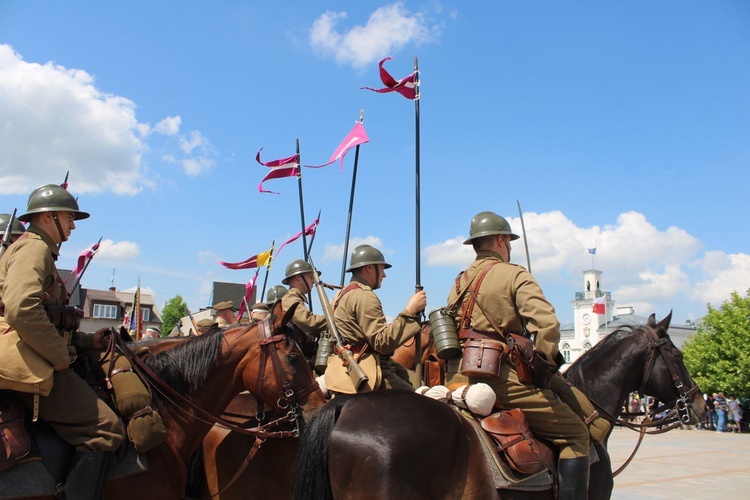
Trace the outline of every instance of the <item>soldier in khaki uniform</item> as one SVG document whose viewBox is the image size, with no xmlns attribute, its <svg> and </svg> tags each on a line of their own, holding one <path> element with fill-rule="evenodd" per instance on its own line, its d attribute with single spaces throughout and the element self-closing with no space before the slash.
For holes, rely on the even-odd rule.
<svg viewBox="0 0 750 500">
<path fill-rule="evenodd" d="M 55 265 L 60 246 L 75 228 L 75 221 L 88 218 L 90 214 L 80 211 L 75 198 L 59 185 L 45 185 L 33 191 L 29 198 L 27 212 L 18 219 L 31 223 L 25 234 L 7 250 L 0 262 L 0 297 L 3 309 L 0 319 L 0 336 L 3 347 L 0 351 L 0 388 L 15 390 L 14 395 L 53 427 L 62 438 L 77 449 L 67 478 L 66 497 L 79 499 L 100 498 L 109 459 L 124 441 L 123 428 L 117 416 L 69 366 L 77 352 L 103 348 L 102 339 L 105 328 L 93 334 L 77 333 L 77 325 L 62 321 L 61 314 L 54 321 L 47 315 L 55 306 L 67 304 L 68 296 Z M 33 379 L 33 384 L 24 386 Z"/>
<path fill-rule="evenodd" d="M 217 303 L 212 306 L 216 315 L 215 320 L 220 328 L 228 328 L 236 325 L 237 319 L 234 314 L 234 305 L 233 301 L 230 300 Z"/>
<path fill-rule="evenodd" d="M 463 243 L 473 245 L 477 258 L 451 288 L 448 298 L 447 311 L 455 320 L 457 325 L 462 325 L 462 316 L 476 281 L 491 264 L 480 284 L 477 300 L 481 307 L 473 307 L 470 325 L 476 335 L 505 343 L 505 339 L 495 331 L 482 309 L 493 318 L 498 327 L 509 333 L 521 333 L 525 330 L 535 337 L 534 349 L 544 356 L 548 362 L 554 364 L 558 362 L 559 323 L 552 305 L 547 301 L 534 277 L 523 267 L 510 263 L 511 241 L 519 238 L 505 219 L 492 212 L 482 212 L 472 219 L 469 238 Z M 588 487 L 590 438 L 588 428 L 581 418 L 552 391 L 520 382 L 515 367 L 506 360 L 500 364 L 499 376 L 495 378 L 468 379 L 472 383 L 485 382 L 493 388 L 500 406 L 504 408 L 522 408 L 532 431 L 560 448 L 558 467 L 559 483 L 558 499 L 586 499 Z M 464 377 L 458 373 L 460 360 L 449 360 L 446 378 L 446 386 L 459 381 Z"/>
<path fill-rule="evenodd" d="M 288 311 L 295 303 L 298 304 L 291 321 L 298 329 L 302 331 L 308 340 L 317 341 L 320 334 L 326 327 L 326 319 L 324 315 L 313 314 L 308 308 L 307 297 L 315 283 L 312 267 L 305 260 L 297 259 L 289 264 L 286 269 L 286 273 L 282 283 L 289 286 L 288 292 L 281 297 L 283 311 Z"/>
<path fill-rule="evenodd" d="M 388 389 L 414 390 L 405 369 L 391 360 L 391 354 L 400 346 L 422 331 L 417 315 L 426 308 L 426 293 L 422 290 L 411 296 L 406 306 L 392 322 L 388 324 L 380 301 L 374 291 L 378 289 L 386 275 L 384 271 L 392 266 L 386 263 L 382 253 L 371 245 L 360 245 L 353 250 L 347 272 L 352 272 L 352 278 L 349 284 L 335 295 L 333 300 L 334 320 L 339 333 L 351 346 L 355 357 L 369 378 L 368 384 L 369 390 Z M 331 356 L 325 374 L 326 386 L 331 393 L 355 393 L 354 387 L 339 356 Z"/>
</svg>

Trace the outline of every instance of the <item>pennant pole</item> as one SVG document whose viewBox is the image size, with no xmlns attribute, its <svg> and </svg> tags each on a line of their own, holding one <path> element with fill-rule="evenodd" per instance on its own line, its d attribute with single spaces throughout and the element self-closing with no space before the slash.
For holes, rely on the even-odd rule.
<svg viewBox="0 0 750 500">
<path fill-rule="evenodd" d="M 263 302 L 263 298 L 265 294 L 270 268 L 273 258 L 274 247 L 275 245 L 275 240 L 272 241 L 271 251 L 269 256 L 269 260 L 266 266 L 266 270 L 264 280 L 262 291 L 260 298 L 260 300 L 255 299 L 259 302 Z"/>
<path fill-rule="evenodd" d="M 360 146 L 359 143 L 355 149 L 355 155 L 349 203 L 347 224 L 344 245 L 343 258 L 340 281 L 340 286 L 344 287 L 345 278 L 346 262 L 350 238 L 350 234 L 352 217 L 355 192 Z M 363 124 L 363 110 L 361 108 L 359 122 Z"/>
<path fill-rule="evenodd" d="M 305 222 L 304 207 L 302 181 L 302 169 L 299 138 L 296 138 L 296 152 L 298 167 L 298 185 L 300 205 L 301 226 L 302 230 L 303 253 L 305 261 L 308 261 L 309 251 L 307 245 L 307 240 L 305 232 L 306 225 Z M 312 296 L 311 291 L 308 294 L 308 303 L 312 308 Z"/>
<path fill-rule="evenodd" d="M 418 60 L 415 55 L 414 61 L 415 109 L 415 247 L 416 269 L 416 278 L 415 291 L 421 291 L 423 288 L 421 284 L 421 269 L 420 250 L 421 246 L 420 235 L 420 87 L 418 67 Z M 415 338 L 415 373 L 419 381 L 422 382 L 422 366 L 421 359 L 422 355 L 421 332 Z M 419 316 L 423 316 L 423 311 Z"/>
</svg>

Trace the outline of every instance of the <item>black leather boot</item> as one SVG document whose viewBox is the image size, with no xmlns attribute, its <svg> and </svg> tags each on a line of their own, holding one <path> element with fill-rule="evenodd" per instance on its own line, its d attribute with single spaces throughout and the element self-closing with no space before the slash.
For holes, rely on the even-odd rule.
<svg viewBox="0 0 750 500">
<path fill-rule="evenodd" d="M 586 500 L 588 496 L 589 472 L 589 457 L 579 457 L 572 459 L 562 459 L 558 461 L 558 489 L 557 500 Z"/>
<path fill-rule="evenodd" d="M 103 452 L 86 451 L 84 452 L 77 452 L 73 459 L 72 464 L 67 477 L 65 488 L 65 496 L 66 500 L 100 500 L 103 495 L 103 489 L 109 462 L 112 454 Z"/>
</svg>

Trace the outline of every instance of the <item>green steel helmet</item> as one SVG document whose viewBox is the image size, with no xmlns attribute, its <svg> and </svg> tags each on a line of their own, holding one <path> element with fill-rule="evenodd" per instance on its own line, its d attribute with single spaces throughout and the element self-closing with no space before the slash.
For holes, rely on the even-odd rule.
<svg viewBox="0 0 750 500">
<path fill-rule="evenodd" d="M 287 266 L 286 271 L 285 277 L 282 281 L 283 284 L 288 285 L 289 283 L 289 278 L 293 277 L 293 276 L 309 272 L 313 272 L 312 266 L 308 263 L 302 259 L 298 259 L 293 261 Z M 318 271 L 318 275 L 321 275 L 320 271 Z"/>
<path fill-rule="evenodd" d="M 21 221 L 16 217 L 13 221 L 11 225 L 11 235 L 20 235 L 26 232 L 25 227 Z M 11 214 L 0 214 L 0 234 L 4 232 L 7 227 L 9 221 L 11 217 Z"/>
<path fill-rule="evenodd" d="M 510 225 L 506 219 L 490 211 L 486 211 L 478 214 L 471 221 L 469 238 L 462 243 L 466 245 L 472 244 L 472 240 L 485 236 L 500 234 L 505 234 L 510 235 L 510 241 L 515 240 L 520 237 L 512 232 Z"/>
<path fill-rule="evenodd" d="M 346 272 L 350 272 L 357 268 L 373 264 L 383 264 L 386 269 L 393 267 L 390 264 L 386 263 L 382 252 L 370 245 L 358 245 L 353 251 L 350 260 L 350 265 Z"/>
<path fill-rule="evenodd" d="M 29 197 L 27 209 L 26 213 L 18 217 L 22 222 L 29 222 L 31 214 L 46 212 L 68 211 L 73 212 L 75 221 L 88 218 L 90 214 L 79 210 L 78 204 L 76 200 L 69 192 L 59 185 L 49 184 L 40 187 L 34 190 Z"/>
<path fill-rule="evenodd" d="M 269 289 L 266 298 L 266 303 L 273 303 L 279 300 L 288 292 L 287 288 L 281 285 L 276 285 Z"/>
</svg>

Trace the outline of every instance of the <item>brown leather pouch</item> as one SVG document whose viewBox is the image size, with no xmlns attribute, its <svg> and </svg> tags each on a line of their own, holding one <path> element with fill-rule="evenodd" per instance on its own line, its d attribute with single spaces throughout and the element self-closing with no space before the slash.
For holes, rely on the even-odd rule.
<svg viewBox="0 0 750 500">
<path fill-rule="evenodd" d="M 550 449 L 538 442 L 531 432 L 522 410 L 517 408 L 512 410 L 495 413 L 481 420 L 481 426 L 496 441 L 511 467 L 522 474 L 532 474 L 540 471 L 548 464 L 554 464 L 554 458 Z"/>
<path fill-rule="evenodd" d="M 500 364 L 504 355 L 507 353 L 507 348 L 502 342 L 484 339 L 479 340 L 473 339 L 465 341 L 463 348 L 463 354 L 460 371 L 462 375 L 470 377 L 483 378 L 493 378 L 499 375 Z"/>
<path fill-rule="evenodd" d="M 509 355 L 516 368 L 518 376 L 520 382 L 526 384 L 530 384 L 534 383 L 533 361 L 535 355 L 532 340 L 522 335 L 510 333 L 507 337 L 508 345 L 510 349 Z"/>
<path fill-rule="evenodd" d="M 16 399 L 0 396 L 0 472 L 9 469 L 30 453 L 31 447 L 31 441 L 24 426 L 24 418 L 25 408 L 23 404 Z"/>
</svg>

